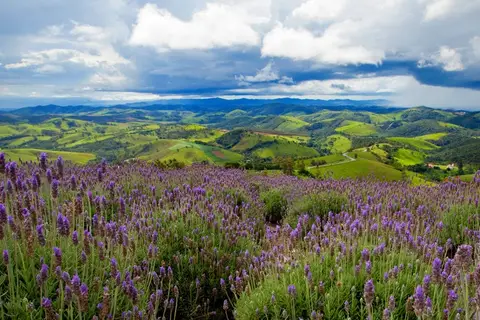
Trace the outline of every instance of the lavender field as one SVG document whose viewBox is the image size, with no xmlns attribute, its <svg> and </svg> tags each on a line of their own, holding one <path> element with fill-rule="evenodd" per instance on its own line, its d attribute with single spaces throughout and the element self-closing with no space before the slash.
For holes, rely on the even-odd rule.
<svg viewBox="0 0 480 320">
<path fill-rule="evenodd" d="M 268 176 L 239 170 L 197 165 L 178 170 L 164 171 L 146 163 L 134 162 L 117 166 L 103 163 L 78 167 L 42 153 L 38 161 L 20 164 L 7 161 L 0 152 L 0 247 L 3 257 L 0 267 L 0 319 L 357 319 L 472 319 L 480 316 L 480 258 L 477 244 L 480 238 L 480 173 L 469 183 L 454 180 L 434 186 L 411 186 L 405 182 L 382 182 L 370 180 L 317 180 L 283 176 Z"/>
</svg>

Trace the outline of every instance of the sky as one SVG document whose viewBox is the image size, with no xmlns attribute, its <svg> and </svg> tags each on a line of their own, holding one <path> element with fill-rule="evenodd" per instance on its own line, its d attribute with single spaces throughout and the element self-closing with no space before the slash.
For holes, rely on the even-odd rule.
<svg viewBox="0 0 480 320">
<path fill-rule="evenodd" d="M 319 99 L 386 99 L 393 105 L 408 107 L 422 105 L 434 107 L 480 110 L 480 0 L 184 0 L 3 0 L 0 4 L 0 108 L 42 104 L 116 103 L 167 99 L 220 97 L 227 98 L 272 98 L 289 97 Z"/>
</svg>

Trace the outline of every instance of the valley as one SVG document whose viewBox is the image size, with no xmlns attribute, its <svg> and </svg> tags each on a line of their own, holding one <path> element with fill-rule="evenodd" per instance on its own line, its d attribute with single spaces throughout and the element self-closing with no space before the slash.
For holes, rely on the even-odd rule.
<svg viewBox="0 0 480 320">
<path fill-rule="evenodd" d="M 74 106 L 70 107 L 42 106 L 0 112 L 0 148 L 8 158 L 17 161 L 31 161 L 37 159 L 40 149 L 80 164 L 98 161 L 104 158 L 113 163 L 136 159 L 180 166 L 202 163 L 259 170 L 284 170 L 293 174 L 318 177 L 351 178 L 373 176 L 379 179 L 391 180 L 440 181 L 450 176 L 460 176 L 467 181 L 480 166 L 480 113 L 462 113 L 419 107 L 407 109 L 360 106 L 344 106 L 300 105 L 290 102 L 227 103 L 223 104 L 217 98 L 215 103 L 172 105 L 126 105 L 107 107 Z"/>
</svg>

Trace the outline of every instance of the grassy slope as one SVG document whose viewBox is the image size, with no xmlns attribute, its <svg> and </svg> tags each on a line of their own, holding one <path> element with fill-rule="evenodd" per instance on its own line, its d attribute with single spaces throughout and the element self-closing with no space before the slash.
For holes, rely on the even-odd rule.
<svg viewBox="0 0 480 320">
<path fill-rule="evenodd" d="M 17 161 L 21 160 L 24 161 L 33 161 L 37 160 L 40 153 L 46 151 L 50 159 L 55 159 L 59 156 L 61 156 L 67 161 L 71 161 L 75 163 L 81 164 L 85 164 L 91 160 L 93 160 L 97 157 L 91 153 L 84 153 L 70 152 L 45 150 L 33 149 L 8 149 L 2 151 L 5 152 L 7 158 Z"/>
<path fill-rule="evenodd" d="M 300 129 L 310 124 L 300 119 L 290 116 L 281 116 L 280 118 L 284 119 L 285 121 L 280 124 L 275 130 L 278 131 L 292 132 Z"/>
<path fill-rule="evenodd" d="M 358 159 L 355 161 L 349 162 L 317 169 L 311 169 L 312 173 L 319 176 L 331 176 L 336 179 L 347 178 L 367 177 L 371 175 L 379 179 L 386 180 L 400 180 L 402 176 L 401 172 L 385 164 L 375 161 L 364 159 Z"/>
<path fill-rule="evenodd" d="M 327 164 L 330 164 L 345 161 L 346 159 L 343 155 L 339 154 L 332 154 L 334 155 L 329 155 L 325 156 L 317 157 L 311 159 L 303 160 L 306 166 L 312 166 L 312 161 L 319 161 L 323 160 L 326 161 Z"/>
<path fill-rule="evenodd" d="M 255 132 L 246 132 L 242 137 L 238 143 L 231 148 L 232 151 L 243 152 L 249 149 L 253 148 L 259 144 L 269 142 L 275 142 L 274 147 L 278 144 L 285 145 L 286 148 L 291 149 L 291 144 L 295 144 L 299 142 L 304 142 L 308 140 L 308 137 L 298 136 L 284 136 L 275 134 Z M 305 147 L 299 146 L 302 151 Z M 269 149 L 269 147 L 261 149 Z"/>
<path fill-rule="evenodd" d="M 238 143 L 234 146 L 232 148 L 233 151 L 243 152 L 254 147 L 258 144 L 266 142 L 274 141 L 274 137 L 253 133 L 247 132 L 249 133 L 245 133 Z"/>
<path fill-rule="evenodd" d="M 266 147 L 257 149 L 254 152 L 254 154 L 262 158 L 271 158 L 288 156 L 293 157 L 314 157 L 320 154 L 314 149 L 288 141 L 279 140 Z"/>
<path fill-rule="evenodd" d="M 444 137 L 448 135 L 447 133 L 432 133 L 434 134 L 429 134 L 421 136 L 415 137 L 418 139 L 425 141 L 437 141 Z"/>
<path fill-rule="evenodd" d="M 396 137 L 391 137 L 393 138 L 388 138 L 388 140 L 396 142 L 410 146 L 420 150 L 431 150 L 438 149 L 439 147 L 427 141 L 417 138 Z"/>
<path fill-rule="evenodd" d="M 396 153 L 394 157 L 399 163 L 405 166 L 407 166 L 424 163 L 425 158 L 425 154 L 421 152 L 413 150 L 402 148 L 400 148 Z"/>
<path fill-rule="evenodd" d="M 347 138 L 341 135 L 336 134 L 328 137 L 325 143 L 326 147 L 333 153 L 342 153 L 348 151 L 351 147 L 352 146 L 351 141 Z"/>
<path fill-rule="evenodd" d="M 463 175 L 458 177 L 463 181 L 468 182 L 472 182 L 474 177 L 474 175 L 473 174 L 469 174 L 467 175 Z"/>
<path fill-rule="evenodd" d="M 369 160 L 378 161 L 377 157 L 373 153 L 369 151 L 365 152 L 364 149 L 357 149 L 347 154 L 351 157 L 354 158 L 355 158 L 355 154 L 358 158 Z"/>
<path fill-rule="evenodd" d="M 216 147 L 208 146 L 180 140 L 168 140 L 164 139 L 156 142 L 149 148 L 141 153 L 138 157 L 145 160 L 154 160 L 158 159 L 163 160 L 176 159 L 179 161 L 189 164 L 196 162 L 207 161 L 217 163 L 234 162 L 241 161 L 243 157 L 239 154 L 231 151 Z"/>
<path fill-rule="evenodd" d="M 354 136 L 367 136 L 372 135 L 376 133 L 376 130 L 374 126 L 370 124 L 365 123 L 356 121 L 344 121 L 341 126 L 336 129 L 337 132 L 343 133 Z"/>
</svg>

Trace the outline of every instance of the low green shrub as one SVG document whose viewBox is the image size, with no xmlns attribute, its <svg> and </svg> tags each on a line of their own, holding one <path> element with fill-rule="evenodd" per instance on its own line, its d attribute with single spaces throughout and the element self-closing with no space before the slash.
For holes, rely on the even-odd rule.
<svg viewBox="0 0 480 320">
<path fill-rule="evenodd" d="M 329 191 L 327 192 L 309 194 L 295 201 L 290 207 L 285 222 L 290 224 L 292 226 L 296 225 L 300 215 L 307 214 L 313 217 L 317 217 L 326 218 L 330 212 L 338 213 L 345 209 L 348 203 L 347 197 L 337 192 Z"/>
<path fill-rule="evenodd" d="M 441 244 L 447 243 L 448 239 L 451 239 L 453 245 L 456 246 L 460 244 L 475 244 L 478 240 L 472 236 L 468 234 L 468 230 L 480 230 L 480 208 L 473 205 L 459 205 L 453 207 L 448 211 L 444 213 L 442 221 L 443 225 L 443 229 L 439 234 Z"/>
<path fill-rule="evenodd" d="M 249 198 L 245 191 L 242 189 L 225 189 L 224 192 L 225 196 L 230 199 L 233 200 L 234 205 L 241 207 L 242 206 L 249 202 Z"/>
<path fill-rule="evenodd" d="M 268 191 L 261 194 L 261 198 L 265 205 L 265 213 L 264 211 L 266 221 L 273 223 L 277 223 L 281 221 L 286 215 L 288 210 L 288 202 L 285 197 L 282 191 L 278 189 L 273 189 Z"/>
</svg>

